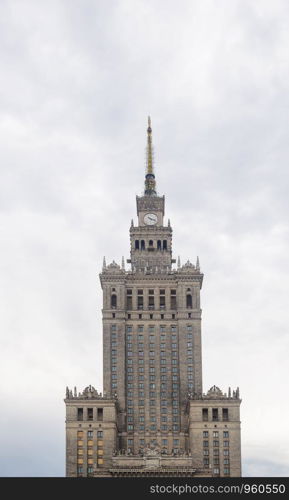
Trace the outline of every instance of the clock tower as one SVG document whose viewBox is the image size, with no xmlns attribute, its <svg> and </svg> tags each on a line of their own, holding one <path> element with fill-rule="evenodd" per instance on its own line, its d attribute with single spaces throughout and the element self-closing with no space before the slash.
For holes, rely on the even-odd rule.
<svg viewBox="0 0 289 500">
<path fill-rule="evenodd" d="M 99 393 L 93 386 L 89 385 L 81 392 L 66 389 L 66 437 L 67 475 L 103 477 L 122 476 L 186 476 L 241 476 L 239 389 L 224 394 L 215 384 L 207 393 L 203 393 L 202 376 L 202 355 L 201 324 L 202 312 L 200 300 L 203 278 L 198 257 L 195 264 L 187 260 L 182 266 L 179 258 L 176 266 L 172 254 L 172 228 L 169 220 L 165 220 L 165 197 L 157 194 L 153 163 L 152 129 L 149 117 L 147 132 L 147 152 L 144 193 L 136 197 L 137 220 L 130 225 L 130 257 L 126 262 L 131 265 L 126 269 L 124 257 L 120 265 L 114 261 L 107 265 L 105 258 L 100 278 L 103 295 L 102 319 L 103 323 L 103 393 Z"/>
<path fill-rule="evenodd" d="M 157 196 L 155 177 L 153 170 L 153 158 L 152 131 L 150 118 L 148 118 L 147 139 L 147 157 L 144 195 L 136 197 L 137 207 L 138 225 L 134 226 L 133 221 L 130 230 L 131 258 L 126 262 L 131 263 L 132 271 L 137 271 L 149 273 L 162 272 L 168 272 L 175 261 L 172 257 L 172 229 L 169 222 L 164 226 L 165 204 L 165 196 Z"/>
</svg>

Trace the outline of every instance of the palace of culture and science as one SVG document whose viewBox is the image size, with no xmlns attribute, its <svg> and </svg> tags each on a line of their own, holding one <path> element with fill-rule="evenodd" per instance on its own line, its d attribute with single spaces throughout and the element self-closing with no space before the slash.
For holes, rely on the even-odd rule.
<svg viewBox="0 0 289 500">
<path fill-rule="evenodd" d="M 124 258 L 119 266 L 115 261 L 108 264 L 104 261 L 100 278 L 103 294 L 103 392 L 98 391 L 90 385 L 80 392 L 66 388 L 66 476 L 71 477 L 155 476 L 212 477 L 241 477 L 240 404 L 239 388 L 225 393 L 214 385 L 207 392 L 203 392 L 202 381 L 202 350 L 200 293 L 203 278 L 198 257 L 195 264 L 188 261 L 183 265 L 172 257 L 172 228 L 169 221 L 165 223 L 165 197 L 157 194 L 153 163 L 152 132 L 150 118 L 147 130 L 147 150 L 145 188 L 143 195 L 136 197 L 137 223 L 131 222 L 130 231 L 130 250 L 129 269 L 125 268 Z"/>
</svg>

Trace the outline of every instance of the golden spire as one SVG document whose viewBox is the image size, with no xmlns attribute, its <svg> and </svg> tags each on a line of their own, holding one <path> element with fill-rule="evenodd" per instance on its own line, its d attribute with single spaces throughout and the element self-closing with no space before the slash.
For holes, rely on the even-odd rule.
<svg viewBox="0 0 289 500">
<path fill-rule="evenodd" d="M 153 156 L 152 135 L 151 120 L 149 115 L 148 120 L 147 137 L 146 160 L 146 171 L 145 190 L 145 194 L 148 195 L 154 195 L 156 194 L 155 187 L 155 177 L 153 171 Z"/>
<path fill-rule="evenodd" d="M 152 141 L 152 137 L 151 120 L 149 115 L 148 119 L 147 138 L 147 174 L 153 174 L 153 152 Z"/>
</svg>

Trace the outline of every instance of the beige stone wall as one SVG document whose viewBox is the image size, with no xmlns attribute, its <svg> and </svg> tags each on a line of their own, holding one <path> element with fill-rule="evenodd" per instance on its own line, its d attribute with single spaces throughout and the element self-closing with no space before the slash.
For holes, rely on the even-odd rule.
<svg viewBox="0 0 289 500">
<path fill-rule="evenodd" d="M 111 401 L 99 400 L 66 399 L 66 477 L 77 477 L 77 467 L 82 465 L 83 469 L 83 477 L 87 476 L 87 471 L 88 465 L 92 466 L 94 471 L 97 469 L 105 469 L 111 466 L 113 452 L 117 446 L 117 440 L 116 409 L 115 402 Z M 83 420 L 77 420 L 77 408 L 83 408 Z M 87 408 L 93 408 L 93 420 L 87 420 Z M 103 408 L 103 420 L 97 420 L 97 408 Z M 98 430 L 103 432 L 103 438 L 97 436 Z M 78 438 L 78 431 L 83 433 L 83 439 Z M 88 431 L 93 433 L 93 437 L 88 437 Z M 78 459 L 83 460 L 83 464 L 78 464 Z M 93 460 L 93 464 L 88 464 L 88 459 Z M 103 464 L 98 462 L 103 457 Z M 78 450 L 82 451 L 81 455 L 78 454 Z M 101 449 L 104 454 L 99 455 Z M 82 445 L 78 446 L 81 441 Z"/>
<path fill-rule="evenodd" d="M 219 465 L 214 466 L 220 469 L 220 476 L 226 476 L 224 469 L 229 467 L 229 477 L 241 477 L 241 457 L 240 428 L 240 406 L 241 400 L 225 398 L 218 400 L 213 400 L 203 399 L 190 401 L 189 422 L 189 444 L 195 465 L 199 467 L 203 467 L 204 451 L 206 448 L 209 452 L 209 465 L 213 475 L 214 463 L 214 459 L 219 458 Z M 218 408 L 219 412 L 219 420 L 214 421 L 212 417 L 212 408 Z M 202 417 L 202 408 L 208 408 L 208 421 L 204 421 Z M 228 420 L 222 420 L 222 408 L 228 408 Z M 210 446 L 206 447 L 203 446 L 203 441 L 208 441 Z M 219 455 L 214 455 L 214 449 L 219 449 Z M 229 433 L 229 437 L 224 438 L 224 431 Z M 214 441 L 219 441 L 219 447 L 214 446 Z M 208 432 L 208 437 L 203 437 L 203 432 Z M 229 441 L 229 446 L 224 446 L 224 441 Z M 230 464 L 224 464 L 224 459 L 228 459 Z M 214 437 L 214 432 L 218 432 L 218 437 Z M 224 452 L 229 454 L 224 456 Z"/>
</svg>

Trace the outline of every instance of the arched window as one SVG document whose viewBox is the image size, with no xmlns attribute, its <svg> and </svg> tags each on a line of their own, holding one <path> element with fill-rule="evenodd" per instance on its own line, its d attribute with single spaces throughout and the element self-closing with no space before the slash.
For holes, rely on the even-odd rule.
<svg viewBox="0 0 289 500">
<path fill-rule="evenodd" d="M 157 243 L 157 249 L 160 250 L 161 250 L 161 240 L 158 240 Z"/>
<path fill-rule="evenodd" d="M 188 308 L 192 308 L 192 296 L 191 294 L 187 294 L 186 299 L 186 307 Z"/>
<path fill-rule="evenodd" d="M 117 305 L 117 298 L 116 294 L 112 294 L 111 297 L 111 307 L 112 309 L 116 309 Z"/>
<path fill-rule="evenodd" d="M 135 240 L 135 249 L 139 249 L 139 240 Z"/>
<path fill-rule="evenodd" d="M 163 250 L 167 250 L 167 240 L 163 240 Z"/>
<path fill-rule="evenodd" d="M 141 250 L 144 250 L 145 248 L 145 241 L 143 240 L 141 240 Z"/>
</svg>

